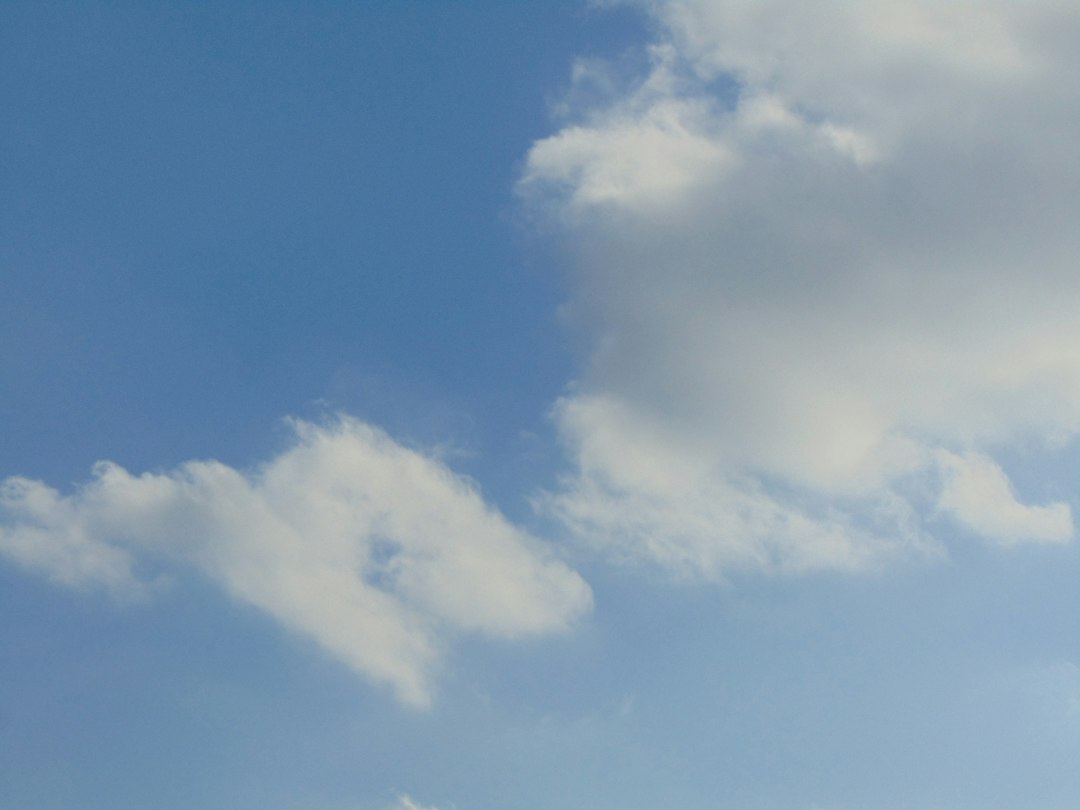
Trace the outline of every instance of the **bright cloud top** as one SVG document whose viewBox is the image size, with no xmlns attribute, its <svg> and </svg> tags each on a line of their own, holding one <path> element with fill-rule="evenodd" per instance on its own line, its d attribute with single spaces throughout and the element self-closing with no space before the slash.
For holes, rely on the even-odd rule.
<svg viewBox="0 0 1080 810">
<path fill-rule="evenodd" d="M 120 596 L 145 594 L 149 585 L 138 578 L 139 559 L 193 563 L 238 599 L 263 609 L 287 627 L 310 637 L 364 676 L 392 686 L 401 700 L 416 707 L 429 704 L 440 647 L 448 633 L 473 632 L 504 639 L 562 631 L 591 607 L 591 592 L 583 580 L 485 503 L 472 484 L 432 458 L 397 444 L 384 434 L 356 420 L 344 418 L 328 427 L 295 421 L 296 445 L 249 474 L 214 461 L 192 461 L 169 473 L 133 475 L 111 462 L 96 465 L 93 479 L 68 496 L 39 482 L 9 477 L 0 488 L 0 552 L 64 585 L 103 586 Z"/>
<path fill-rule="evenodd" d="M 1080 15 L 1072 3 L 824 2 L 685 0 L 645 4 L 663 32 L 649 50 L 647 75 L 619 80 L 617 68 L 584 61 L 575 69 L 573 97 L 603 95 L 605 101 L 565 105 L 566 126 L 532 146 L 519 189 L 536 209 L 554 217 L 571 247 L 576 267 L 567 316 L 590 346 L 582 377 L 554 413 L 577 469 L 545 503 L 572 527 L 624 556 L 715 577 L 732 568 L 783 570 L 865 567 L 911 547 L 938 554 L 932 523 L 945 515 L 994 542 L 1067 541 L 1074 529 L 1068 504 L 1024 505 L 997 459 L 1003 449 L 1046 452 L 1059 448 L 1080 430 L 1080 232 L 1079 96 L 1075 92 Z"/>
</svg>

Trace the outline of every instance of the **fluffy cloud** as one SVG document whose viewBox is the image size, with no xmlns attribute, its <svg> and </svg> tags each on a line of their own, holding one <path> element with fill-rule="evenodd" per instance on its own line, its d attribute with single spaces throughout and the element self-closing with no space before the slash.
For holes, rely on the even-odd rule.
<svg viewBox="0 0 1080 810">
<path fill-rule="evenodd" d="M 443 638 L 453 632 L 473 632 L 504 639 L 562 631 L 591 606 L 591 593 L 583 580 L 485 503 L 472 484 L 432 458 L 402 446 L 362 422 L 346 418 L 326 427 L 296 421 L 296 445 L 249 474 L 213 461 L 192 461 L 169 473 L 133 475 L 111 462 L 96 465 L 93 478 L 71 495 L 62 495 L 42 483 L 13 477 L 0 488 L 0 552 L 64 585 L 103 586 L 120 596 L 144 594 L 150 585 L 139 579 L 137 559 L 194 564 L 240 600 L 263 609 L 287 627 L 308 636 L 363 675 L 393 687 L 401 701 L 423 707 L 432 697 L 432 679 Z"/>
<path fill-rule="evenodd" d="M 995 542 L 1062 541 L 1073 535 L 1068 504 L 1024 505 L 994 457 L 1004 447 L 1059 449 L 1080 430 L 1080 232 L 1073 225 L 1080 214 L 1080 104 L 1075 89 L 1080 12 L 1064 2 L 830 2 L 685 0 L 643 4 L 660 24 L 645 76 L 617 78 L 617 71 L 582 62 L 574 82 L 602 89 L 605 99 L 567 110 L 565 127 L 531 147 L 519 189 L 532 206 L 561 227 L 575 266 L 566 317 L 589 347 L 580 379 L 554 413 L 576 469 L 544 503 L 569 525 L 622 555 L 715 576 L 739 567 L 785 570 L 866 567 L 908 548 L 939 554 L 928 525 L 942 513 Z"/>
<path fill-rule="evenodd" d="M 540 498 L 540 507 L 556 515 L 579 536 L 587 538 L 624 562 L 653 561 L 680 577 L 721 579 L 728 571 L 749 569 L 791 574 L 827 569 L 855 571 L 875 567 L 890 557 L 913 551 L 932 557 L 941 551 L 921 529 L 910 505 L 895 495 L 878 494 L 871 509 L 843 509 L 866 505 L 857 497 L 824 498 L 765 485 L 760 479 L 719 464 L 708 446 L 695 446 L 691 437 L 666 432 L 667 424 L 645 423 L 623 402 L 579 395 L 562 400 L 556 408 L 557 421 L 577 461 L 577 475 L 566 480 L 564 490 Z"/>
</svg>

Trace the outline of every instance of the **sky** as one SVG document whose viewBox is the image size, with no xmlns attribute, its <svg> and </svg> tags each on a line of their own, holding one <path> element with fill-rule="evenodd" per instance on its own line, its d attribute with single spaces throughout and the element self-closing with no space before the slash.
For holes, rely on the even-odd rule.
<svg viewBox="0 0 1080 810">
<path fill-rule="evenodd" d="M 1080 559 L 1074 538 L 1080 458 L 1080 159 L 1080 8 L 1062 0 L 820 0 L 552 0 L 548 2 L 11 2 L 0 5 L 0 808 L 255 810 L 1073 810 L 1080 797 Z"/>
</svg>

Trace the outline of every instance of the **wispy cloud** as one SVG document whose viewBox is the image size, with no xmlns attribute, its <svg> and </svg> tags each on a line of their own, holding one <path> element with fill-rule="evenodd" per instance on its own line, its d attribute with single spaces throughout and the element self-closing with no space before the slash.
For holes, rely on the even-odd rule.
<svg viewBox="0 0 1080 810">
<path fill-rule="evenodd" d="M 214 461 L 192 461 L 170 472 L 134 475 L 114 464 L 98 463 L 91 480 L 65 496 L 42 483 L 14 477 L 5 481 L 0 498 L 0 552 L 66 586 L 103 587 L 120 596 L 145 593 L 149 586 L 138 577 L 140 559 L 196 565 L 237 599 L 263 609 L 287 627 L 313 639 L 362 675 L 392 687 L 403 702 L 420 707 L 430 703 L 440 649 L 456 633 L 471 632 L 504 639 L 563 631 L 591 607 L 591 593 L 584 580 L 486 503 L 473 484 L 431 457 L 398 444 L 383 433 L 355 419 L 343 418 L 327 426 L 295 421 L 296 444 L 257 469 L 245 473 Z"/>
<path fill-rule="evenodd" d="M 442 810 L 435 806 L 422 805 L 413 799 L 408 795 L 403 794 L 398 797 L 396 802 L 386 810 Z"/>
<path fill-rule="evenodd" d="M 659 24 L 645 75 L 618 83 L 591 62 L 577 68 L 575 82 L 604 77 L 604 98 L 568 112 L 565 127 L 532 145 L 519 188 L 534 210 L 554 218 L 572 246 L 575 275 L 566 317 L 589 341 L 581 377 L 553 413 L 575 468 L 544 503 L 573 528 L 620 554 L 712 576 L 740 567 L 793 570 L 866 567 L 907 548 L 938 553 L 927 524 L 943 511 L 995 542 L 1066 541 L 1074 529 L 1068 503 L 1025 505 L 996 458 L 1001 448 L 1020 445 L 1049 452 L 1080 432 L 1080 280 L 1075 271 L 1080 170 L 1073 145 L 1080 136 L 1080 111 L 1075 102 L 1076 50 L 1065 44 L 1080 31 L 1080 13 L 1063 3 L 829 2 L 674 0 L 642 4 Z"/>
</svg>

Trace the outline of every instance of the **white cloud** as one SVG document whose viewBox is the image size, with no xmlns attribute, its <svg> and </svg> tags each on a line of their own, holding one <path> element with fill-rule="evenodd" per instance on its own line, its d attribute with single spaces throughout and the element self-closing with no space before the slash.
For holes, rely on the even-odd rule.
<svg viewBox="0 0 1080 810">
<path fill-rule="evenodd" d="M 772 570 L 865 566 L 902 548 L 934 549 L 919 516 L 942 508 L 994 541 L 1064 540 L 1073 534 L 1068 504 L 1021 505 L 992 454 L 1010 443 L 1057 448 L 1080 432 L 1080 231 L 1079 103 L 1075 88 L 1080 11 L 1063 2 L 897 2 L 684 0 L 644 4 L 660 24 L 647 75 L 570 114 L 567 126 L 532 146 L 519 189 L 535 210 L 553 213 L 571 244 L 575 272 L 566 317 L 588 346 L 582 375 L 554 415 L 576 469 L 545 503 L 574 528 L 625 554 L 716 576 L 729 567 L 759 566 Z"/>
<path fill-rule="evenodd" d="M 39 482 L 13 476 L 0 483 L 0 515 L 4 516 L 0 529 L 0 550 L 22 565 L 46 576 L 56 583 L 72 587 L 99 585 L 107 589 L 117 598 L 128 599 L 145 595 L 146 587 L 133 573 L 134 561 L 126 550 L 111 545 L 108 541 L 88 534 L 72 511 L 72 505 L 54 490 Z"/>
<path fill-rule="evenodd" d="M 97 464 L 93 479 L 66 497 L 38 482 L 8 478 L 0 499 L 0 551 L 66 585 L 103 585 L 120 594 L 144 590 L 132 561 L 140 556 L 195 564 L 236 598 L 265 610 L 284 625 L 310 637 L 361 674 L 392 687 L 403 702 L 422 707 L 432 699 L 432 676 L 446 635 L 466 631 L 506 639 L 564 630 L 592 605 L 589 588 L 577 574 L 545 552 L 538 543 L 485 504 L 473 485 L 434 459 L 400 445 L 360 421 L 344 418 L 328 427 L 295 421 L 296 444 L 258 469 L 245 473 L 214 461 L 195 461 L 168 473 L 133 475 L 113 463 Z"/>
<path fill-rule="evenodd" d="M 536 143 L 531 151 L 521 185 L 523 189 L 533 186 L 553 187 L 566 196 L 573 208 L 583 208 L 606 203 L 650 206 L 666 204 L 706 173 L 722 170 L 731 160 L 728 147 L 709 132 L 714 116 L 710 100 L 701 98 L 683 98 L 671 92 L 672 76 L 667 66 L 674 53 L 668 48 L 656 48 L 653 52 L 654 71 L 634 94 L 606 112 L 604 119 L 581 125 L 571 124 L 555 136 Z M 605 75 L 597 79 L 597 66 L 579 62 L 574 69 L 575 86 L 588 82 L 603 85 L 608 93 L 615 92 L 611 79 Z"/>
<path fill-rule="evenodd" d="M 407 795 L 399 795 L 397 801 L 387 810 L 439 810 L 439 808 L 420 804 Z"/>
<path fill-rule="evenodd" d="M 577 462 L 577 473 L 565 481 L 563 491 L 542 497 L 538 504 L 580 535 L 622 561 L 652 561 L 681 577 L 721 579 L 728 571 L 749 570 L 794 574 L 829 569 L 856 571 L 877 567 L 885 558 L 913 551 L 932 558 L 941 555 L 941 548 L 919 528 L 909 504 L 889 492 L 856 501 L 863 511 L 857 516 L 843 510 L 852 500 L 778 494 L 749 474 L 717 463 L 706 447 L 695 446 L 690 436 L 664 434 L 664 424 L 646 424 L 624 402 L 579 396 L 562 400 L 556 410 L 558 423 Z"/>
<path fill-rule="evenodd" d="M 999 466 L 991 459 L 983 455 L 971 453 L 961 456 L 943 450 L 939 455 L 946 478 L 941 494 L 940 505 L 977 533 L 1007 544 L 1028 540 L 1060 542 L 1069 540 L 1074 532 L 1069 506 L 1060 503 L 1044 506 L 1026 506 L 1018 502 L 1010 482 Z"/>
</svg>

